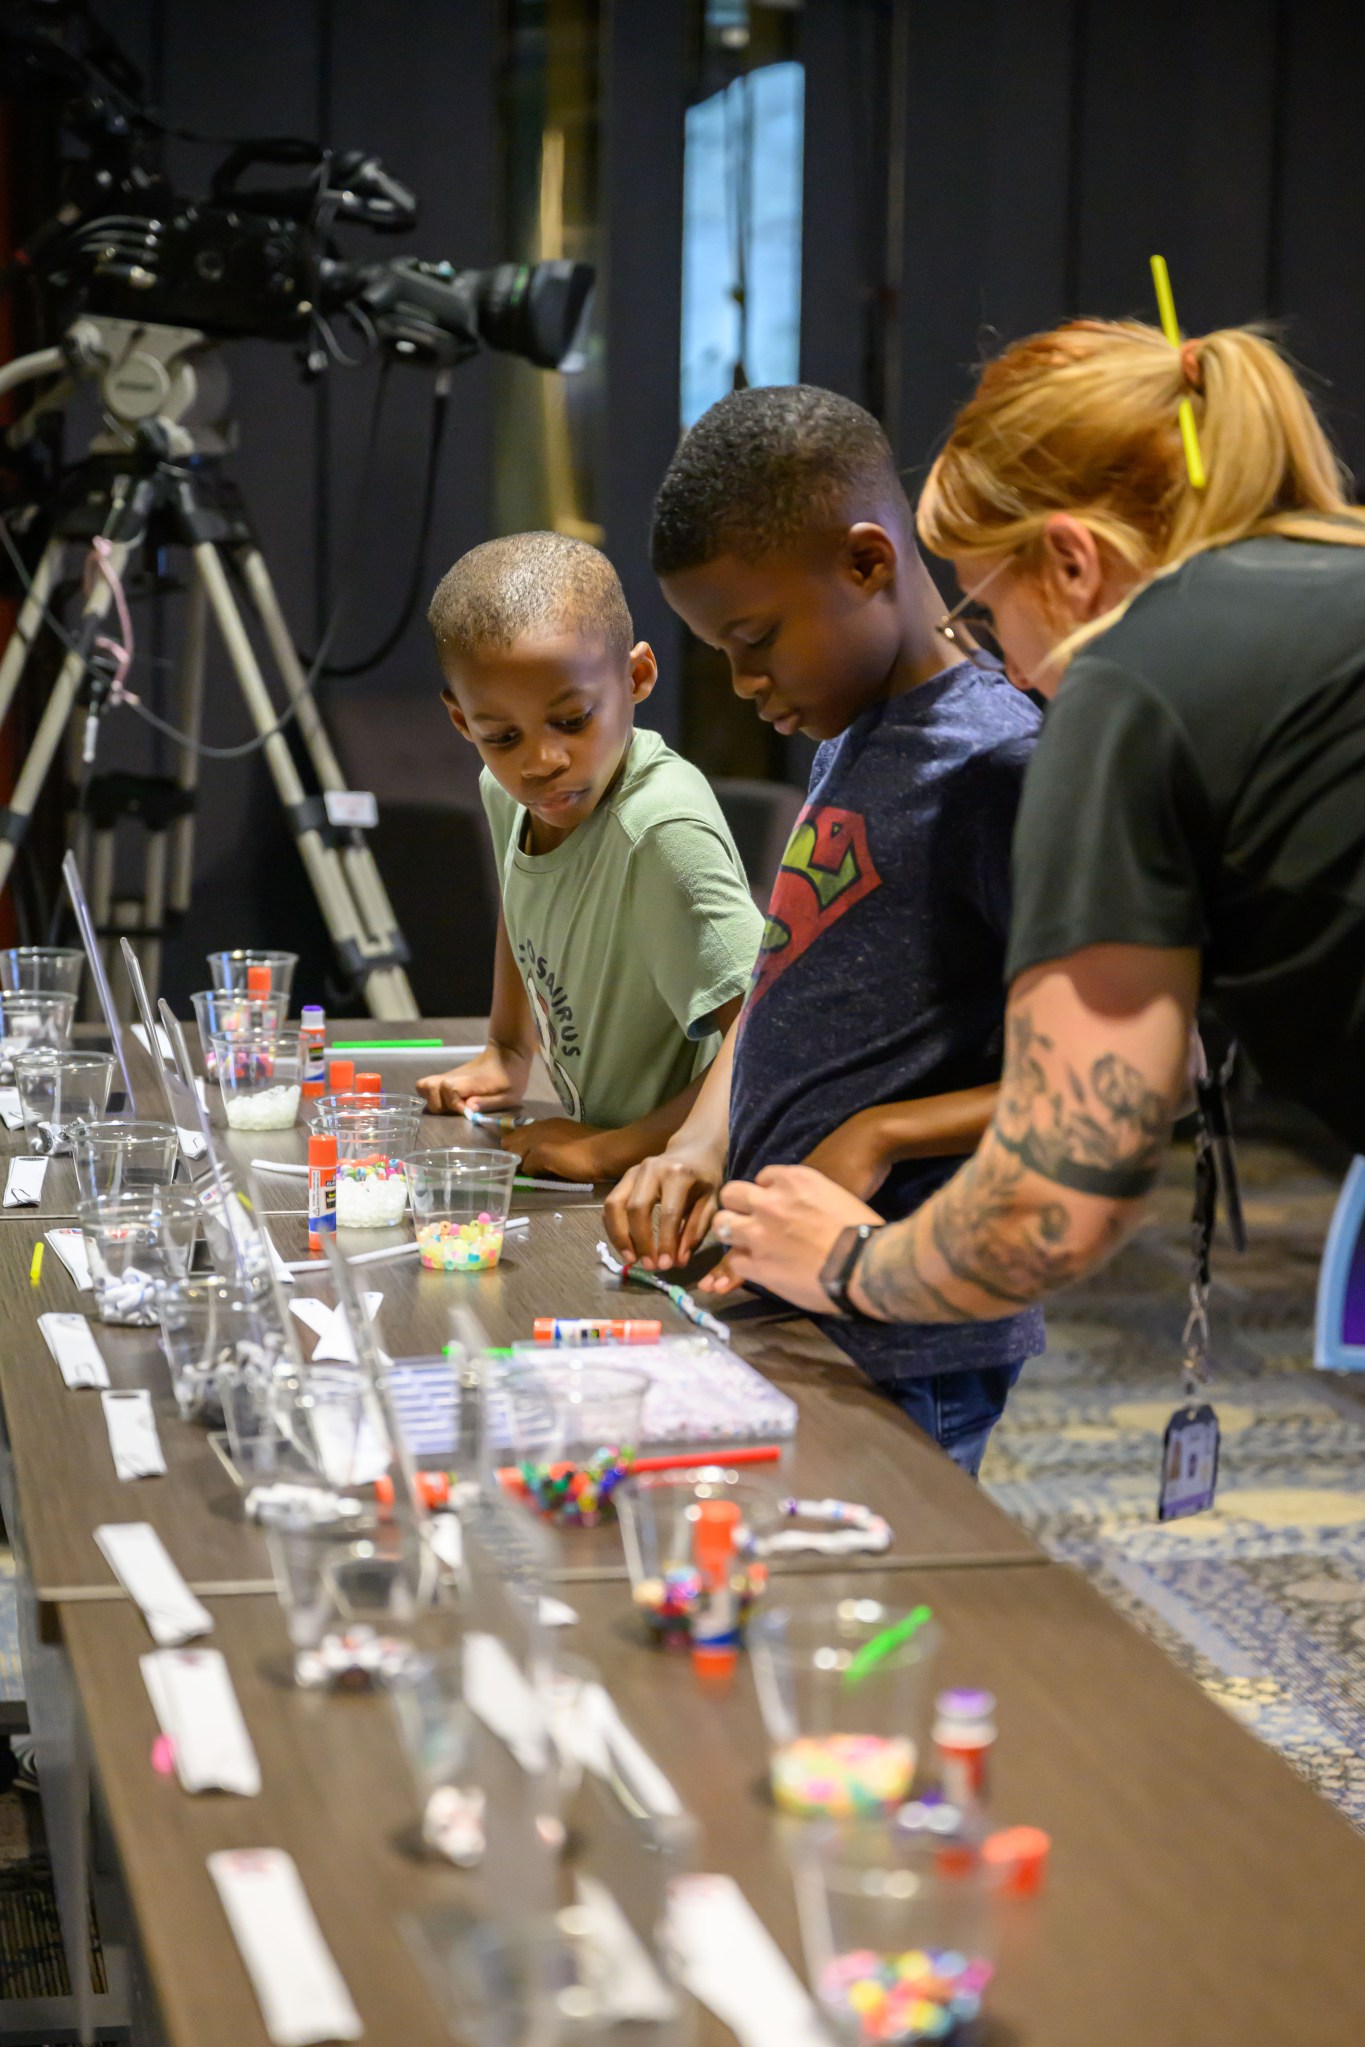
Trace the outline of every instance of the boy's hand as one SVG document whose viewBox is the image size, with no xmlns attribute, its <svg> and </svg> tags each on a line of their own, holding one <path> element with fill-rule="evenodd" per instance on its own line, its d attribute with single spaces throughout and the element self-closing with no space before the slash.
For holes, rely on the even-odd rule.
<svg viewBox="0 0 1365 2047">
<path fill-rule="evenodd" d="M 467 1107 L 495 1110 L 516 1108 L 523 1101 L 532 1061 L 528 1053 L 511 1052 L 489 1044 L 478 1057 L 445 1073 L 421 1077 L 416 1084 L 431 1113 L 459 1114 Z"/>
<path fill-rule="evenodd" d="M 870 1201 L 883 1184 L 893 1162 L 886 1148 L 877 1111 L 858 1113 L 834 1130 L 813 1149 L 804 1162 L 808 1166 L 861 1200 Z"/>
<path fill-rule="evenodd" d="M 714 1215 L 725 1170 L 725 1157 L 699 1145 L 673 1147 L 630 1168 L 604 1204 L 604 1221 L 611 1244 L 628 1263 L 639 1263 L 644 1269 L 665 1271 L 688 1262 L 704 1240 Z"/>
<path fill-rule="evenodd" d="M 538 1120 L 521 1129 L 503 1133 L 499 1141 L 502 1148 L 518 1153 L 525 1173 L 532 1176 L 551 1175 L 570 1181 L 591 1182 L 611 1178 L 614 1170 L 604 1146 L 614 1133 L 567 1118 L 557 1117 Z"/>
</svg>

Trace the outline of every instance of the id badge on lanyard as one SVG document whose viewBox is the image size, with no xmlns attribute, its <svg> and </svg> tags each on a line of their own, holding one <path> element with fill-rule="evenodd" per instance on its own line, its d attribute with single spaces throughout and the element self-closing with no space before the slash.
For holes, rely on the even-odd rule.
<svg viewBox="0 0 1365 2047">
<path fill-rule="evenodd" d="M 1218 1475 L 1220 1432 L 1214 1406 L 1195 1397 L 1209 1375 L 1208 1299 L 1211 1279 L 1211 1250 L 1221 1190 L 1230 1236 L 1238 1251 L 1245 1249 L 1245 1233 L 1226 1092 L 1233 1052 L 1218 1075 L 1209 1074 L 1201 1045 L 1196 1040 L 1200 1069 L 1196 1082 L 1200 1121 L 1195 1144 L 1195 1192 L 1191 1231 L 1190 1308 L 1181 1342 L 1185 1401 L 1171 1416 L 1164 1435 L 1157 1519 L 1164 1521 L 1203 1512 L 1213 1505 Z"/>
</svg>

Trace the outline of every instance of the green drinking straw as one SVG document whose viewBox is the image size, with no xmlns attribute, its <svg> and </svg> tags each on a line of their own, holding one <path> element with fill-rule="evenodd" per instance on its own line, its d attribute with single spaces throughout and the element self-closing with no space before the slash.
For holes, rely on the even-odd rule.
<svg viewBox="0 0 1365 2047">
<path fill-rule="evenodd" d="M 888 1626 L 864 1645 L 854 1656 L 844 1674 L 844 1685 L 855 1685 L 897 1648 L 910 1639 L 932 1618 L 931 1609 L 926 1605 L 919 1605 L 904 1617 Z"/>
</svg>

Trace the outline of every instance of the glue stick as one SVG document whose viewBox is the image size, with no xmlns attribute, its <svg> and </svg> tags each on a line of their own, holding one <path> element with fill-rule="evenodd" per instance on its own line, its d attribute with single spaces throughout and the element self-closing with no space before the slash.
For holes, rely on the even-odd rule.
<svg viewBox="0 0 1365 2047">
<path fill-rule="evenodd" d="M 357 1094 L 380 1094 L 383 1090 L 383 1080 L 381 1074 L 374 1072 L 362 1072 L 355 1075 L 354 1089 Z"/>
<path fill-rule="evenodd" d="M 325 1013 L 320 1005 L 304 1005 L 301 1014 L 300 1036 L 302 1055 L 301 1093 L 303 1097 L 319 1098 L 324 1094 L 326 1080 Z"/>
<path fill-rule="evenodd" d="M 693 1667 L 699 1676 L 729 1676 L 737 1660 L 739 1637 L 738 1615 L 731 1581 L 736 1529 L 741 1515 L 738 1505 L 731 1500 L 715 1499 L 699 1502 L 692 1534 L 693 1558 L 703 1583 L 702 1601 L 691 1622 L 691 1648 Z"/>
<path fill-rule="evenodd" d="M 353 1092 L 355 1083 L 355 1065 L 353 1060 L 335 1058 L 330 1061 L 328 1069 L 329 1091 L 334 1095 L 348 1094 Z"/>
<path fill-rule="evenodd" d="M 319 1253 L 322 1249 L 322 1232 L 336 1230 L 336 1174 L 338 1155 L 338 1144 L 335 1136 L 314 1134 L 308 1138 L 308 1243 L 310 1252 Z"/>
</svg>

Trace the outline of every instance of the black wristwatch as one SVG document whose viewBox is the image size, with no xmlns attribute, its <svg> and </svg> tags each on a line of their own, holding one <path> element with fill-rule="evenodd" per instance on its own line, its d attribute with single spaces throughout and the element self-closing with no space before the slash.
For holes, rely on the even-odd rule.
<svg viewBox="0 0 1365 2047">
<path fill-rule="evenodd" d="M 837 1313 L 849 1319 L 870 1322 L 879 1319 L 866 1314 L 848 1298 L 848 1292 L 867 1241 L 882 1224 L 864 1224 L 848 1227 L 840 1233 L 819 1273 L 820 1284 L 833 1303 Z"/>
</svg>

